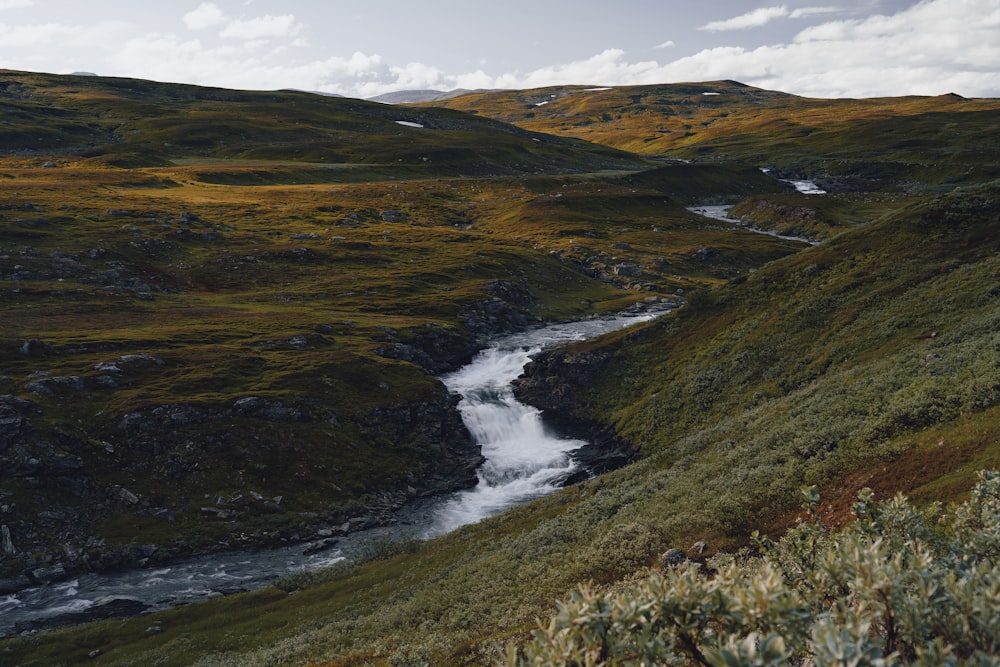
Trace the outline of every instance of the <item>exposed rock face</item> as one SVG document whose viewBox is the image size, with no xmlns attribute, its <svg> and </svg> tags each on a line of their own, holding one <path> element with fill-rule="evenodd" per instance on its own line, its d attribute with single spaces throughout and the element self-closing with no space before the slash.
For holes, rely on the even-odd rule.
<svg viewBox="0 0 1000 667">
<path fill-rule="evenodd" d="M 7 587 L 33 582 L 53 581 L 75 572 L 136 566 L 194 554 L 248 545 L 265 546 L 307 538 L 327 526 L 346 524 L 349 531 L 387 523 L 396 509 L 408 499 L 474 486 L 482 455 L 463 424 L 454 399 L 443 387 L 422 400 L 378 408 L 351 417 L 334 415 L 320 398 L 302 397 L 290 403 L 259 396 L 245 396 L 219 404 L 166 404 L 137 409 L 110 420 L 100 436 L 87 442 L 68 433 L 54 434 L 31 423 L 40 406 L 12 396 L 0 396 L 0 474 L 6 482 L 0 489 L 0 521 L 4 530 L 0 544 L 0 576 Z M 372 470 L 384 480 L 356 500 L 344 501 L 334 484 L 332 493 L 307 500 L 298 497 L 326 479 L 310 455 L 318 445 L 313 432 L 334 433 L 341 428 L 356 430 L 365 438 L 403 451 L 406 455 L 392 461 L 410 472 L 393 476 Z M 99 535 L 102 522 L 113 518 L 159 522 L 170 541 L 161 545 L 107 545 Z M 169 526 L 183 516 L 186 522 L 211 522 L 218 541 L 189 540 Z M 117 377 L 132 364 L 156 364 L 155 358 L 136 355 L 115 360 L 102 370 Z M 293 489 L 292 504 L 284 495 L 262 494 L 264 475 L 277 479 L 279 487 Z M 108 485 L 95 478 L 94 470 L 105 470 L 117 465 L 123 483 Z M 225 471 L 222 495 L 204 485 L 220 466 Z M 156 481 L 175 487 L 172 495 L 157 491 Z M 35 513 L 26 511 L 33 498 L 46 510 Z M 243 481 L 243 471 L 266 470 L 261 474 Z"/>
<path fill-rule="evenodd" d="M 425 330 L 404 340 L 392 340 L 376 350 L 379 355 L 416 364 L 430 373 L 437 375 L 455 369 L 468 361 L 481 347 L 475 338 L 457 329 L 438 326 L 428 325 Z M 395 339 L 395 332 L 387 337 Z"/>
<path fill-rule="evenodd" d="M 31 403 L 10 395 L 2 395 L 0 399 L 0 454 L 17 443 L 30 432 L 31 426 L 26 416 L 27 411 L 31 408 Z"/>
<path fill-rule="evenodd" d="M 526 287 L 504 280 L 493 280 L 487 284 L 485 290 L 492 298 L 472 303 L 465 307 L 459 317 L 463 324 L 464 331 L 429 324 L 425 331 L 402 340 L 395 340 L 395 331 L 387 337 L 388 345 L 379 348 L 376 352 L 382 356 L 410 362 L 420 366 L 432 374 L 439 374 L 453 370 L 466 363 L 496 335 L 521 331 L 541 321 L 527 312 L 537 302 L 534 296 Z"/>
<path fill-rule="evenodd" d="M 633 446 L 619 437 L 611 428 L 588 417 L 586 407 L 581 400 L 581 391 L 599 377 L 611 359 L 611 353 L 603 351 L 573 352 L 565 348 L 555 348 L 538 354 L 526 367 L 523 376 L 514 382 L 514 390 L 519 400 L 544 410 L 544 418 L 561 432 L 586 440 L 589 444 L 574 452 L 573 456 L 585 471 L 570 480 L 571 483 L 618 468 L 635 460 L 637 452 Z"/>
<path fill-rule="evenodd" d="M 496 297 L 491 299 L 474 303 L 467 307 L 460 317 L 465 326 L 475 339 L 476 348 L 483 347 L 490 337 L 499 334 L 521 331 L 538 322 L 536 318 L 511 305 L 507 300 Z"/>
</svg>

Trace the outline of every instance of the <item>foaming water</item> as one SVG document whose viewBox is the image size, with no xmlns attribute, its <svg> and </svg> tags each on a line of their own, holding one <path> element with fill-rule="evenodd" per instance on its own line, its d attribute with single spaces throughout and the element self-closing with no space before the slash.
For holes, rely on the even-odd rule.
<svg viewBox="0 0 1000 667">
<path fill-rule="evenodd" d="M 561 437 L 546 430 L 539 411 L 516 400 L 511 386 L 532 356 L 553 343 L 589 338 L 647 320 L 666 311 L 591 319 L 541 328 L 499 339 L 464 368 L 441 378 L 450 391 L 462 397 L 458 407 L 471 434 L 481 447 L 485 462 L 478 472 L 479 484 L 472 489 L 412 503 L 398 512 L 396 524 L 353 533 L 337 539 L 335 547 L 318 553 L 301 544 L 263 551 L 236 551 L 186 559 L 161 567 L 100 574 L 88 573 L 59 584 L 29 588 L 12 595 L 0 595 L 0 636 L 18 631 L 18 624 L 31 624 L 80 613 L 113 602 L 130 601 L 150 611 L 206 600 L 221 594 L 264 587 L 286 574 L 316 569 L 353 557 L 380 542 L 437 536 L 555 491 L 578 467 L 569 454 L 586 443 Z"/>
<path fill-rule="evenodd" d="M 464 421 L 486 460 L 478 472 L 478 484 L 473 488 L 456 493 L 444 500 L 432 512 L 424 537 L 439 535 L 556 491 L 579 468 L 569 454 L 587 443 L 580 440 L 565 438 L 550 432 L 543 423 L 540 411 L 517 400 L 513 393 L 512 382 L 521 375 L 530 358 L 547 346 L 559 342 L 585 339 L 652 318 L 652 313 L 639 316 L 593 319 L 588 321 L 555 325 L 503 338 L 478 354 L 471 363 L 441 379 L 449 389 L 462 397 L 459 408 Z"/>
</svg>

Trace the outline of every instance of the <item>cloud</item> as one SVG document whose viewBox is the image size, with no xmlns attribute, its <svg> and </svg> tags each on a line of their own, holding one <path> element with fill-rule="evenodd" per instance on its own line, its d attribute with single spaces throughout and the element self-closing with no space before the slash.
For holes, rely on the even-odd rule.
<svg viewBox="0 0 1000 667">
<path fill-rule="evenodd" d="M 435 67 L 421 63 L 411 62 L 404 67 L 390 67 L 390 72 L 395 78 L 394 84 L 406 89 L 432 89 L 440 85 L 444 78 L 444 72 Z"/>
<path fill-rule="evenodd" d="M 671 40 L 667 40 L 659 44 L 654 47 L 656 49 L 663 49 L 670 48 L 675 46 L 675 42 Z"/>
<path fill-rule="evenodd" d="M 794 9 L 789 13 L 789 17 L 794 19 L 805 18 L 811 16 L 828 13 L 834 13 L 843 11 L 840 7 L 832 6 L 818 6 L 816 7 L 809 7 Z"/>
<path fill-rule="evenodd" d="M 210 34 L 199 40 L 164 33 L 142 34 L 121 21 L 86 26 L 52 23 L 10 26 L 0 23 L 0 66 L 47 71 L 96 71 L 112 76 L 126 76 L 246 89 L 298 88 L 365 98 L 405 88 L 525 88 L 567 84 L 604 86 L 735 79 L 751 85 L 814 97 L 865 97 L 953 92 L 970 97 L 1000 97 L 1000 9 L 995 0 L 923 0 L 894 13 L 847 20 L 825 20 L 806 27 L 788 41 L 750 49 L 732 43 L 679 57 L 634 61 L 624 49 L 606 48 L 589 57 L 526 71 L 489 72 L 485 63 L 473 63 L 474 72 L 449 71 L 432 62 L 386 62 L 379 54 L 358 52 L 348 55 L 324 54 L 304 62 L 289 62 L 288 51 L 306 43 L 305 29 L 292 16 L 231 19 L 213 11 L 214 3 L 205 2 L 184 17 L 186 25 L 195 26 L 212 22 L 220 34 L 228 31 L 228 40 Z M 805 7 L 813 16 L 833 7 Z M 796 10 L 789 10 L 787 19 L 793 19 Z"/>
<path fill-rule="evenodd" d="M 51 45 L 69 49 L 78 47 L 88 49 L 96 45 L 112 43 L 116 43 L 127 30 L 129 25 L 118 21 L 108 21 L 88 26 L 72 25 L 57 23 L 8 25 L 0 23 L 0 53 L 22 49 L 28 49 L 42 45 L 46 46 Z"/>
<path fill-rule="evenodd" d="M 265 15 L 254 19 L 240 20 L 229 23 L 221 33 L 221 36 L 247 40 L 265 39 L 295 36 L 303 27 L 297 23 L 294 15 L 283 15 L 277 16 Z"/>
<path fill-rule="evenodd" d="M 1000 8 L 994 0 L 925 0 L 891 15 L 875 15 L 862 19 L 827 22 L 803 29 L 790 42 L 747 49 L 736 45 L 710 48 L 670 62 L 630 62 L 622 49 L 608 49 L 586 60 L 546 67 L 524 74 L 513 73 L 496 76 L 494 87 L 519 88 L 573 83 L 601 85 L 634 85 L 681 81 L 706 81 L 731 78 L 751 85 L 815 97 L 868 97 L 955 92 L 965 96 L 1000 97 Z M 814 8 L 818 14 L 820 9 L 835 11 L 832 7 Z"/>
<path fill-rule="evenodd" d="M 208 2 L 203 2 L 199 7 L 183 16 L 183 21 L 188 28 L 194 30 L 206 29 L 224 23 L 226 19 L 224 14 L 220 8 L 214 3 Z"/>
<path fill-rule="evenodd" d="M 297 22 L 295 16 L 290 14 L 275 16 L 269 14 L 252 18 L 230 19 L 214 2 L 203 2 L 195 9 L 183 16 L 183 21 L 190 30 L 201 30 L 222 25 L 224 26 L 220 33 L 220 37 L 240 39 L 250 42 L 286 37 L 293 37 L 302 31 L 302 25 Z"/>
<path fill-rule="evenodd" d="M 787 6 L 781 5 L 772 7 L 759 8 L 738 16 L 724 20 L 711 22 L 700 27 L 699 30 L 714 31 L 725 31 L 740 30 L 764 26 L 775 19 L 789 16 L 789 10 Z"/>
<path fill-rule="evenodd" d="M 15 9 L 28 8 L 33 6 L 34 4 L 33 0 L 0 0 L 0 11 Z"/>
<path fill-rule="evenodd" d="M 828 6 L 821 6 L 798 8 L 791 11 L 785 4 L 771 7 L 762 7 L 732 18 L 708 23 L 697 29 L 715 32 L 740 30 L 761 27 L 777 19 L 784 18 L 800 19 L 821 14 L 841 11 L 838 7 Z"/>
</svg>

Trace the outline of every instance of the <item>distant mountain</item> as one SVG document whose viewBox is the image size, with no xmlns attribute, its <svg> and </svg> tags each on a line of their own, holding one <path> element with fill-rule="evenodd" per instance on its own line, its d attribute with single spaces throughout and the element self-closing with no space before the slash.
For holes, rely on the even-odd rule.
<svg viewBox="0 0 1000 667">
<path fill-rule="evenodd" d="M 292 92 L 302 92 L 326 97 L 330 97 L 341 98 L 345 96 L 339 94 L 321 91 L 299 89 L 293 88 L 289 88 L 287 89 L 282 89 L 283 91 Z"/>
<path fill-rule="evenodd" d="M 457 89 L 447 92 L 435 90 L 415 90 L 397 91 L 370 98 L 368 100 L 388 104 L 397 104 L 430 102 L 444 100 L 468 94 L 490 92 L 494 92 L 486 89 L 478 89 L 474 90 L 464 89 Z"/>
</svg>

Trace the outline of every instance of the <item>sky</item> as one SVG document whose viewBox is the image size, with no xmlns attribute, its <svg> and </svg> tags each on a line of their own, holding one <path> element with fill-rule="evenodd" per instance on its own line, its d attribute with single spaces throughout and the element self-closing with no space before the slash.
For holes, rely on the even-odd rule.
<svg viewBox="0 0 1000 667">
<path fill-rule="evenodd" d="M 142 0 L 0 0 L 0 68 L 65 74 L 79 72 L 251 90 L 297 89 L 365 98 L 399 90 L 529 88 L 566 84 L 603 86 L 732 80 L 768 89 L 821 98 L 956 94 L 968 97 L 1000 97 L 1000 0 L 644 0 L 364 0 Z"/>
</svg>

